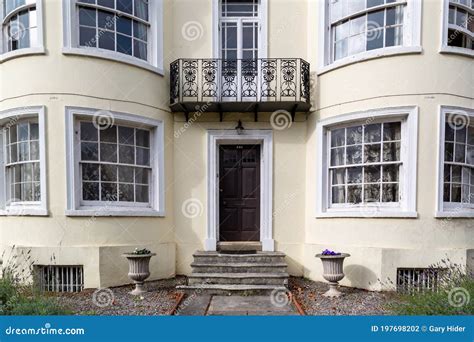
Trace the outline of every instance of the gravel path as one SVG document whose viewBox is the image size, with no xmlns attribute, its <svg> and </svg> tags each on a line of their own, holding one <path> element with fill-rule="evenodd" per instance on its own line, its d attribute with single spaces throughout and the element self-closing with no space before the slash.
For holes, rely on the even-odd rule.
<svg viewBox="0 0 474 342">
<path fill-rule="evenodd" d="M 99 290 L 93 289 L 88 289 L 78 293 L 65 293 L 57 295 L 58 299 L 69 309 L 78 315 L 168 315 L 177 303 L 178 297 L 180 292 L 175 289 L 176 285 L 184 283 L 185 277 L 176 277 L 178 278 L 147 282 L 146 286 L 149 292 L 141 296 L 135 296 L 128 294 L 134 287 L 131 285 Z"/>
<path fill-rule="evenodd" d="M 387 315 L 391 313 L 384 307 L 391 301 L 395 300 L 395 294 L 391 292 L 371 292 L 366 290 L 344 287 L 340 287 L 339 290 L 344 293 L 344 296 L 337 298 L 328 298 L 321 295 L 328 290 L 328 284 L 321 282 L 315 282 L 307 279 L 291 277 L 289 281 L 289 285 L 290 289 L 307 315 Z"/>
</svg>

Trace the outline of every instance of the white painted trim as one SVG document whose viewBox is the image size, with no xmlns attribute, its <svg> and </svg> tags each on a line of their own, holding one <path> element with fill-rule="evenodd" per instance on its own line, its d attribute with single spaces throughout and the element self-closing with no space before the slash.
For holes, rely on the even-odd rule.
<svg viewBox="0 0 474 342">
<path fill-rule="evenodd" d="M 80 152 L 80 148 L 75 141 L 74 127 L 77 117 L 93 117 L 100 109 L 77 107 L 66 107 L 66 147 L 67 181 L 67 205 L 66 216 L 165 216 L 164 143 L 164 125 L 162 121 L 131 114 L 108 111 L 115 122 L 123 122 L 149 126 L 152 131 L 151 137 L 152 141 L 151 145 L 152 151 L 151 156 L 152 176 L 150 204 L 152 208 L 145 208 L 137 206 L 115 206 L 112 204 L 93 206 L 95 207 L 85 206 L 81 205 L 78 180 L 80 180 L 79 173 L 79 163 L 78 152 Z"/>
<path fill-rule="evenodd" d="M 159 0 L 149 1 L 150 6 L 149 13 L 149 20 L 151 25 L 150 30 L 149 45 L 149 60 L 147 61 L 117 52 L 96 48 L 80 47 L 78 39 L 78 24 L 76 12 L 76 0 L 63 0 L 63 44 L 62 53 L 66 55 L 75 55 L 93 57 L 111 60 L 131 65 L 148 70 L 160 75 L 164 75 L 163 52 L 163 0 Z"/>
<path fill-rule="evenodd" d="M 445 206 L 443 199 L 444 185 L 444 156 L 445 134 L 446 115 L 455 111 L 460 111 L 465 112 L 474 122 L 474 109 L 452 106 L 444 106 L 439 106 L 438 133 L 437 149 L 438 151 L 436 167 L 437 182 L 436 189 L 436 210 L 434 216 L 437 218 L 467 218 L 474 217 L 474 209 L 464 208 L 454 206 L 451 210 L 449 207 Z"/>
<path fill-rule="evenodd" d="M 205 243 L 205 250 L 210 251 L 216 250 L 219 235 L 218 230 L 219 214 L 218 167 L 219 169 L 218 156 L 219 151 L 218 145 L 222 143 L 251 144 L 261 143 L 261 177 L 260 230 L 260 239 L 263 251 L 274 251 L 275 246 L 273 238 L 273 223 L 272 206 L 273 196 L 272 192 L 273 186 L 273 132 L 270 130 L 244 130 L 241 135 L 237 134 L 235 130 L 208 130 L 208 168 L 207 172 L 208 192 L 208 218 Z"/>
<path fill-rule="evenodd" d="M 364 218 L 391 217 L 416 218 L 417 214 L 416 208 L 417 168 L 418 114 L 418 106 L 405 106 L 376 109 L 339 115 L 321 120 L 317 122 L 316 131 L 317 142 L 316 149 L 316 168 L 320 173 L 316 180 L 316 218 L 341 217 L 360 217 Z M 348 206 L 341 208 L 329 208 L 328 199 L 329 184 L 328 180 L 327 129 L 338 125 L 356 123 L 363 123 L 369 118 L 382 121 L 396 118 L 402 120 L 402 142 L 401 159 L 403 163 L 400 180 L 402 199 L 399 207 L 388 207 L 373 205 Z"/>
<path fill-rule="evenodd" d="M 36 55 L 45 54 L 46 50 L 44 46 L 44 33 L 45 35 L 43 20 L 43 0 L 36 0 L 37 27 L 38 36 L 37 37 L 37 43 L 35 46 L 31 46 L 27 48 L 11 51 L 7 51 L 6 44 L 6 39 L 3 30 L 3 24 L 1 25 L 0 44 L 0 64 L 8 60 L 28 55 Z M 5 15 L 4 1 L 0 1 L 0 16 L 2 23 Z M 33 5 L 28 5 L 25 7 L 30 7 Z"/>
<path fill-rule="evenodd" d="M 268 54 L 268 0 L 260 0 L 259 9 L 259 15 L 258 19 L 260 26 L 259 31 L 259 35 L 258 58 L 267 58 Z M 213 58 L 221 58 L 220 53 L 220 31 L 219 27 L 220 21 L 220 0 L 212 0 L 212 54 Z"/>
<path fill-rule="evenodd" d="M 45 106 L 27 106 L 29 107 L 14 108 L 0 112 L 0 126 L 7 124 L 11 120 L 15 122 L 24 118 L 34 118 L 38 121 L 40 157 L 40 177 L 41 201 L 37 204 L 16 205 L 11 207 L 6 207 L 6 199 L 5 195 L 6 187 L 6 181 L 4 163 L 5 159 L 4 152 L 4 148 L 6 141 L 2 129 L 0 133 L 0 162 L 1 168 L 0 175 L 3 180 L 0 184 L 0 216 L 48 216 L 47 179 L 46 143 L 46 129 Z"/>
<path fill-rule="evenodd" d="M 418 0 L 407 0 L 406 9 L 406 14 L 404 20 L 404 37 L 403 46 L 387 47 L 375 50 L 367 51 L 357 54 L 335 61 L 331 61 L 331 41 L 330 36 L 331 32 L 329 18 L 329 6 L 328 0 L 321 0 L 319 3 L 318 15 L 319 23 L 318 46 L 319 50 L 318 55 L 318 66 L 317 75 L 348 65 L 376 58 L 407 54 L 422 53 L 421 40 L 422 10 L 422 1 Z"/>
</svg>

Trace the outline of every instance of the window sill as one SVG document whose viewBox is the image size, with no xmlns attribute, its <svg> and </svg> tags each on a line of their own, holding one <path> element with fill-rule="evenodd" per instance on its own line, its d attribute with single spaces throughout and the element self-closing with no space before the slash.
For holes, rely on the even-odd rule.
<svg viewBox="0 0 474 342">
<path fill-rule="evenodd" d="M 323 67 L 321 67 L 317 70 L 317 74 L 320 75 L 339 68 L 353 64 L 363 62 L 369 60 L 385 57 L 397 55 L 412 54 L 422 53 L 422 46 L 411 46 L 409 47 L 395 47 L 387 48 L 376 50 L 368 51 L 344 58 L 328 65 Z"/>
<path fill-rule="evenodd" d="M 9 60 L 20 57 L 32 55 L 42 55 L 46 53 L 46 51 L 44 47 L 31 47 L 33 48 L 28 48 L 20 49 L 13 51 L 7 52 L 0 55 L 0 63 L 2 63 L 8 60 Z"/>
<path fill-rule="evenodd" d="M 130 208 L 121 208 L 99 207 L 83 207 L 73 210 L 66 210 L 65 215 L 71 217 L 163 217 L 165 216 L 164 212 L 158 211 L 152 209 Z"/>
<path fill-rule="evenodd" d="M 115 52 L 107 51 L 103 51 L 99 49 L 75 48 L 64 47 L 61 52 L 66 55 L 75 55 L 91 57 L 110 60 L 123 63 L 130 65 L 153 72 L 162 76 L 165 74 L 163 68 L 159 68 L 154 66 L 147 62 L 122 54 Z"/>
<path fill-rule="evenodd" d="M 458 210 L 454 211 L 455 210 L 451 211 L 439 211 L 435 213 L 435 217 L 438 218 L 442 219 L 459 218 L 474 218 L 474 210 L 469 210 L 471 211 L 466 210 L 462 211 Z"/>
<path fill-rule="evenodd" d="M 439 52 L 445 54 L 453 54 L 460 55 L 468 57 L 474 57 L 474 50 L 470 50 L 466 48 L 455 47 L 451 46 L 446 46 L 446 45 L 441 47 Z"/>
<path fill-rule="evenodd" d="M 0 216 L 49 216 L 48 212 L 46 209 L 34 208 L 19 208 L 15 209 L 8 209 L 0 210 Z"/>
<path fill-rule="evenodd" d="M 366 211 L 359 210 L 355 211 L 332 211 L 320 212 L 316 214 L 316 218 L 364 218 L 368 219 L 375 218 L 408 218 L 412 219 L 418 217 L 418 213 L 415 211 L 382 211 L 370 210 Z"/>
</svg>

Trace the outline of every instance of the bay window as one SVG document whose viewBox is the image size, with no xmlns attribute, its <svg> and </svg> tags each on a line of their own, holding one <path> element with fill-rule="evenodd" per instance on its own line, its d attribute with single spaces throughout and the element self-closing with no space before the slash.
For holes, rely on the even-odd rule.
<svg viewBox="0 0 474 342">
<path fill-rule="evenodd" d="M 376 57 L 385 54 L 419 52 L 421 15 L 420 2 L 412 0 L 326 0 L 322 9 L 324 28 L 320 41 L 323 42 L 321 59 L 322 67 L 333 64 L 338 65 L 365 58 Z"/>
<path fill-rule="evenodd" d="M 320 142 L 321 148 L 318 165 L 327 165 L 321 171 L 318 206 L 318 216 L 416 216 L 415 207 L 415 191 L 413 187 L 416 177 L 416 108 L 401 108 L 380 110 L 367 113 L 357 113 L 325 120 L 318 124 L 317 133 L 321 135 Z"/>
<path fill-rule="evenodd" d="M 452 52 L 474 56 L 474 0 L 445 0 L 444 4 L 443 27 L 443 35 L 442 52 Z"/>
<path fill-rule="evenodd" d="M 2 55 L 0 60 L 4 60 L 12 56 L 24 54 L 44 53 L 42 31 L 42 0 L 1 0 L 0 5 L 0 15 L 2 22 L 2 34 L 0 38 L 0 51 Z"/>
<path fill-rule="evenodd" d="M 143 0 L 73 0 L 64 2 L 64 12 L 65 20 L 64 24 L 65 36 L 63 53 L 69 54 L 80 54 L 110 59 L 139 66 L 162 73 L 162 26 L 163 22 L 162 15 L 162 0 L 151 1 Z"/>
<path fill-rule="evenodd" d="M 0 186 L 1 191 L 0 214 L 9 215 L 46 215 L 46 202 L 44 128 L 43 108 L 35 108 L 4 111 L 0 117 L 2 154 L 0 178 L 5 180 Z"/>
<path fill-rule="evenodd" d="M 132 115 L 76 108 L 68 108 L 68 148 L 72 154 L 68 163 L 68 188 L 69 194 L 68 215 L 73 215 L 160 216 L 163 210 L 163 145 L 162 122 Z"/>
<path fill-rule="evenodd" d="M 441 135 L 438 198 L 438 216 L 461 216 L 474 217 L 474 111 L 468 109 L 452 107 L 442 107 L 441 112 L 441 127 L 440 131 Z"/>
</svg>

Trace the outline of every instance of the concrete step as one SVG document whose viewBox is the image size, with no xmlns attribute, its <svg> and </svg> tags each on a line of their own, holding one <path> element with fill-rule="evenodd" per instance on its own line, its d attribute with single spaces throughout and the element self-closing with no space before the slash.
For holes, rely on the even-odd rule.
<svg viewBox="0 0 474 342">
<path fill-rule="evenodd" d="M 193 273 L 286 273 L 287 263 L 203 263 L 193 262 L 191 265 Z"/>
<path fill-rule="evenodd" d="M 234 284 L 255 285 L 274 285 L 287 286 L 289 274 L 285 273 L 194 273 L 188 277 L 188 285 L 207 284 L 213 284 L 230 285 Z"/>
<path fill-rule="evenodd" d="M 183 285 L 177 286 L 177 290 L 182 290 L 189 294 L 192 293 L 203 293 L 215 295 L 233 295 L 237 294 L 242 295 L 254 295 L 258 294 L 267 295 L 271 294 L 274 291 L 287 291 L 287 288 L 284 286 L 268 285 L 253 285 L 235 284 L 231 285 L 213 284 L 200 284 L 198 285 Z"/>
<path fill-rule="evenodd" d="M 248 251 L 262 251 L 262 243 L 260 242 L 255 242 L 241 241 L 243 242 L 235 241 L 231 241 L 229 242 L 218 242 L 217 245 L 217 249 L 220 251 L 243 252 Z"/>
<path fill-rule="evenodd" d="M 200 263 L 285 263 L 285 254 L 278 252 L 261 252 L 246 254 L 231 254 L 216 252 L 209 252 L 199 251 L 193 254 L 195 262 Z"/>
</svg>

